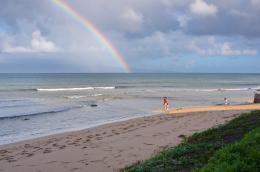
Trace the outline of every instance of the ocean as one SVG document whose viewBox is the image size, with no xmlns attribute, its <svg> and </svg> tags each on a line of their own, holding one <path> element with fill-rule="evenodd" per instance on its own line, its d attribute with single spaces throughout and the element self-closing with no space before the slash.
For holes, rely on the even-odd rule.
<svg viewBox="0 0 260 172">
<path fill-rule="evenodd" d="M 260 90 L 260 74 L 84 74 L 57 74 L 52 74 L 0 74 L 0 144 L 6 144 L 33 138 L 59 133 L 78 130 L 112 122 L 150 115 L 158 114 L 162 112 L 163 97 L 166 96 L 169 98 L 170 109 L 176 108 L 193 106 L 222 105 L 226 96 L 230 104 L 239 104 L 250 103 L 253 101 L 254 93 Z"/>
</svg>

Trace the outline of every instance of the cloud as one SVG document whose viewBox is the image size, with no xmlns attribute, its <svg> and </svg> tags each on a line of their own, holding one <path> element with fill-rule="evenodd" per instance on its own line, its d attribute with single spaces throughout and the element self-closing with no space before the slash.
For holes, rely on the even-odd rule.
<svg viewBox="0 0 260 172">
<path fill-rule="evenodd" d="M 185 15 L 179 15 L 177 18 L 178 21 L 181 28 L 185 28 L 187 25 L 189 21 L 190 19 L 191 21 L 191 18 Z"/>
<path fill-rule="evenodd" d="M 156 69 L 161 70 L 158 64 L 165 64 L 165 67 L 174 70 L 173 64 L 178 63 L 180 68 L 184 67 L 186 63 L 191 62 L 196 58 L 195 63 L 190 66 L 195 66 L 210 59 L 214 60 L 229 59 L 234 60 L 231 58 L 224 58 L 231 56 L 241 56 L 235 59 L 238 60 L 245 59 L 249 60 L 260 59 L 257 57 L 260 50 L 260 19 L 259 0 L 251 0 L 247 1 L 239 0 L 220 0 L 216 1 L 210 0 L 131 0 L 117 1 L 97 0 L 93 1 L 89 0 L 84 1 L 80 0 L 66 0 L 74 9 L 84 17 L 92 22 L 110 41 L 121 53 L 126 59 L 133 69 L 138 68 L 141 70 L 145 64 L 148 71 Z M 76 64 L 74 69 L 80 68 L 86 71 L 98 71 L 102 65 L 102 69 L 112 71 L 117 67 L 118 71 L 122 71 L 116 60 L 113 60 L 113 56 L 108 48 L 103 45 L 94 34 L 60 8 L 49 1 L 21 0 L 10 0 L 1 2 L 0 11 L 0 51 L 9 52 L 0 54 L 0 58 L 6 62 L 14 63 L 18 59 L 20 59 L 20 64 L 24 64 L 26 56 L 31 56 L 30 61 L 35 58 L 34 64 L 38 63 L 48 65 L 42 62 L 48 59 L 51 61 L 50 63 L 61 64 L 65 62 L 69 65 Z M 201 56 L 218 56 L 215 58 L 201 58 Z M 11 56 L 16 56 L 16 59 L 11 62 Z M 210 41 L 209 37 L 215 37 L 214 41 Z M 243 56 L 255 56 L 250 58 L 243 58 Z M 45 53 L 48 52 L 58 52 L 60 53 Z M 35 52 L 43 52 L 38 54 Z"/>
<path fill-rule="evenodd" d="M 240 11 L 235 9 L 231 9 L 233 10 L 230 10 L 230 14 L 234 16 L 245 18 L 247 17 L 251 17 L 251 14 L 247 12 Z"/>
<path fill-rule="evenodd" d="M 192 0 L 161 0 L 161 3 L 168 8 L 174 9 L 178 9 L 178 8 L 187 6 L 187 4 Z"/>
<path fill-rule="evenodd" d="M 120 18 L 121 18 L 122 23 L 122 27 L 128 31 L 132 32 L 136 32 L 141 30 L 143 22 L 144 22 L 144 19 L 142 14 L 137 12 L 134 10 L 130 8 L 127 8 L 123 13 Z"/>
<path fill-rule="evenodd" d="M 215 14 L 219 11 L 218 10 L 217 6 L 216 6 L 212 4 L 207 4 L 205 1 L 201 0 L 196 0 L 190 5 L 190 9 L 193 14 L 204 16 L 208 16 L 217 15 Z"/>
<path fill-rule="evenodd" d="M 209 38 L 207 44 L 209 45 L 206 47 L 202 47 L 198 45 L 193 41 L 190 45 L 189 48 L 193 51 L 200 55 L 205 56 L 254 56 L 257 54 L 257 50 L 252 48 L 240 48 L 242 49 L 235 48 L 232 46 L 230 42 L 226 42 L 220 43 L 216 42 L 214 37 L 210 37 L 212 38 Z"/>
<path fill-rule="evenodd" d="M 260 0 L 251 0 L 252 5 L 260 5 Z"/>
<path fill-rule="evenodd" d="M 46 38 L 42 36 L 40 31 L 36 31 L 32 33 L 32 37 L 31 46 L 33 47 L 31 47 L 33 51 L 38 52 L 54 52 L 58 51 L 58 49 L 53 42 L 46 40 Z"/>
<path fill-rule="evenodd" d="M 42 36 L 41 32 L 38 30 L 37 30 L 32 33 L 31 47 L 16 46 L 12 46 L 9 42 L 5 42 L 3 45 L 2 50 L 2 52 L 7 53 L 43 53 L 41 52 L 47 53 L 56 52 L 59 50 L 56 46 L 52 41 L 48 41 L 44 36 Z"/>
</svg>

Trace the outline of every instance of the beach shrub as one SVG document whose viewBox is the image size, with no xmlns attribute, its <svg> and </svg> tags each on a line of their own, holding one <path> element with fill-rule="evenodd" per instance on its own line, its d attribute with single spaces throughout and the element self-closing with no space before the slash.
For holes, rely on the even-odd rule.
<svg viewBox="0 0 260 172">
<path fill-rule="evenodd" d="M 219 149 L 219 148 L 223 146 L 219 144 L 212 144 L 203 143 L 199 144 L 191 144 L 183 146 L 179 146 L 174 149 L 174 151 L 171 149 L 163 151 L 153 158 L 147 161 L 146 161 L 142 164 L 128 170 L 126 171 L 131 172 L 151 172 L 170 171 L 178 171 L 181 169 L 187 171 L 189 171 L 193 165 L 198 165 L 198 167 L 202 166 L 201 162 L 207 161 L 207 160 L 212 153 Z"/>
<path fill-rule="evenodd" d="M 232 120 L 227 124 L 220 126 L 216 128 L 212 128 L 205 131 L 204 132 L 196 133 L 186 139 L 185 142 L 191 144 L 195 143 L 210 142 L 214 143 L 219 142 L 223 142 L 227 144 L 229 143 L 233 143 L 242 139 L 244 135 L 255 128 L 260 127 L 260 111 L 253 111 L 249 113 L 245 113 L 236 118 Z"/>
<path fill-rule="evenodd" d="M 229 145 L 216 152 L 216 154 L 210 159 L 208 164 L 199 170 L 196 171 L 199 172 L 259 172 L 260 170 L 260 128 L 258 128 L 252 131 L 243 138 L 241 142 L 234 144 Z"/>
</svg>

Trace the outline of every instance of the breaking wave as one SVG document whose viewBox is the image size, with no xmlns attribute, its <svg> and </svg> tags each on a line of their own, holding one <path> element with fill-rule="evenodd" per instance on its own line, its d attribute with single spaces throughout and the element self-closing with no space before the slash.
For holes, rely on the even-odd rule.
<svg viewBox="0 0 260 172">
<path fill-rule="evenodd" d="M 51 92 L 60 91 L 76 91 L 87 90 L 102 89 L 115 89 L 115 87 L 80 87 L 76 88 L 38 88 L 35 90 L 40 91 L 47 91 Z"/>
</svg>

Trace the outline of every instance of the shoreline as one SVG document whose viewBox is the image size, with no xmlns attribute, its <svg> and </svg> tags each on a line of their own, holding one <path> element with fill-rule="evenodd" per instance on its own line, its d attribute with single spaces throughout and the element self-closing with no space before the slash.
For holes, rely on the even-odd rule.
<svg viewBox="0 0 260 172">
<path fill-rule="evenodd" d="M 178 145 L 181 141 L 180 135 L 190 135 L 197 132 L 226 123 L 244 112 L 248 112 L 252 110 L 260 109 L 260 104 L 251 104 L 250 106 L 246 105 L 225 106 L 223 111 L 223 106 L 207 107 L 199 107 L 187 108 L 174 111 L 168 114 L 161 114 L 143 117 L 139 117 L 127 120 L 110 123 L 101 125 L 87 129 L 62 133 L 3 145 L 0 145 L 0 172 L 5 171 L 46 171 L 116 171 L 132 164 L 149 158 L 161 150 Z"/>
<path fill-rule="evenodd" d="M 83 131 L 86 130 L 94 129 L 98 127 L 103 127 L 101 126 L 113 124 L 130 120 L 142 118 L 155 116 L 165 114 L 170 114 L 189 113 L 198 112 L 217 111 L 224 111 L 243 110 L 260 110 L 260 104 L 256 104 L 252 103 L 250 104 L 228 105 L 207 106 L 197 106 L 178 108 L 174 109 L 170 109 L 170 111 L 166 113 L 162 111 L 161 110 L 161 114 L 158 110 L 158 114 L 146 115 L 122 118 L 116 119 L 106 122 L 101 122 L 96 124 L 90 125 L 87 127 L 74 129 L 55 133 L 52 133 L 44 135 L 38 135 L 40 136 L 24 139 L 22 139 L 11 143 L 1 144 L 0 143 L 0 149 L 2 148 L 1 147 L 16 144 L 28 142 L 35 140 L 37 140 L 43 138 L 47 138 L 53 136 L 57 136 L 61 135 L 66 134 Z"/>
<path fill-rule="evenodd" d="M 122 118 L 122 120 L 112 120 L 111 122 L 103 123 L 95 125 L 92 125 L 86 128 L 79 129 L 70 131 L 68 131 L 57 133 L 46 135 L 40 136 L 35 138 L 31 138 L 24 140 L 19 141 L 5 144 L 0 144 L 0 151 L 2 148 L 9 147 L 15 145 L 25 144 L 29 142 L 36 142 L 42 140 L 58 137 L 61 137 L 67 135 L 76 134 L 79 132 L 83 132 L 91 130 L 94 130 L 98 128 L 101 128 L 112 125 L 115 125 L 126 122 L 130 122 L 133 120 L 137 120 L 149 117 L 154 117 L 164 115 L 168 115 L 165 113 L 162 113 L 158 114 L 142 116 L 138 116 L 132 117 Z"/>
<path fill-rule="evenodd" d="M 0 150 L 2 146 L 7 146 L 9 145 L 22 143 L 31 141 L 36 140 L 42 139 L 54 136 L 58 136 L 60 135 L 67 134 L 71 133 L 78 132 L 85 130 L 89 130 L 106 125 L 114 124 L 126 121 L 142 118 L 153 116 L 155 116 L 163 114 L 164 113 L 158 113 L 160 114 L 146 115 L 140 116 L 128 117 L 116 119 L 112 120 L 108 122 L 102 122 L 95 124 L 87 126 L 89 127 L 80 128 L 64 131 L 59 132 L 55 133 L 52 133 L 44 135 L 40 135 L 37 137 L 30 138 L 26 139 L 19 140 L 11 143 L 1 144 L 0 145 Z"/>
</svg>

